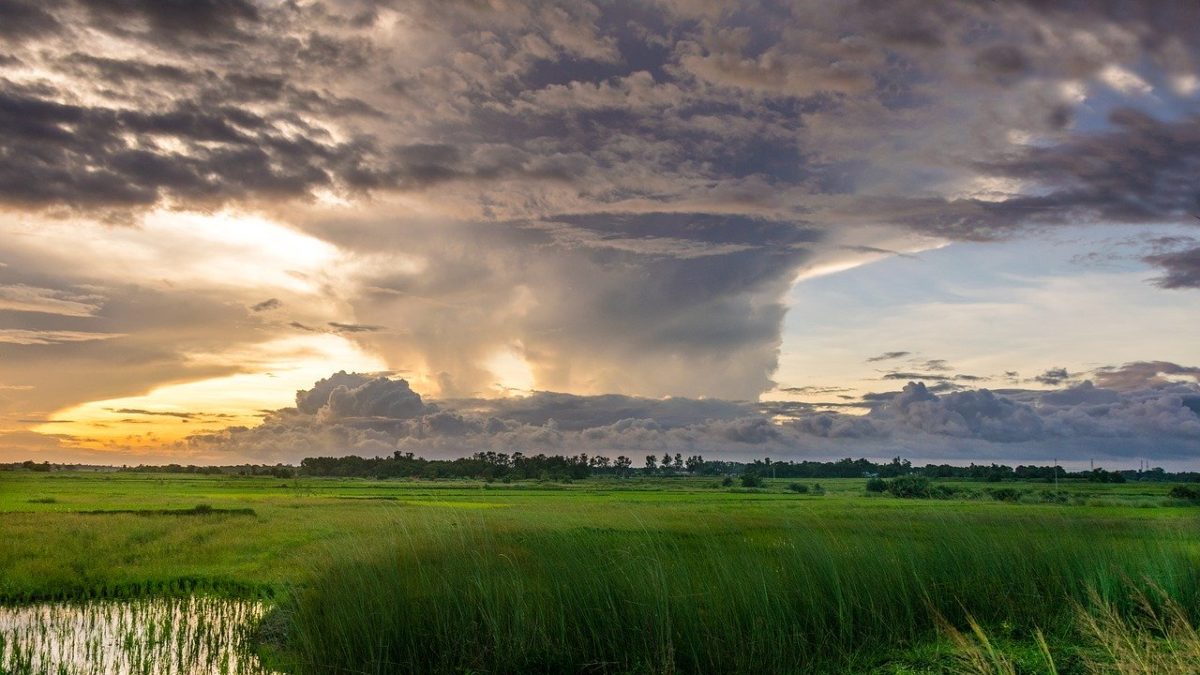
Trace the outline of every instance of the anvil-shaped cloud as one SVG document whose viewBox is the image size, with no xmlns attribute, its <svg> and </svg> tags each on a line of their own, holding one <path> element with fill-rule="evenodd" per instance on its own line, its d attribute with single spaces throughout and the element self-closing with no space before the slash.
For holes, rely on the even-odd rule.
<svg viewBox="0 0 1200 675">
<path fill-rule="evenodd" d="M 774 1 L 743 7 L 701 0 L 634 3 L 419 0 L 199 0 L 179 4 L 129 0 L 0 0 L 0 387 L 0 423 L 0 436 L 27 440 L 34 421 L 220 377 L 336 370 L 329 354 L 355 354 L 354 369 L 373 359 L 442 401 L 496 398 L 516 389 L 636 397 L 753 401 L 806 374 L 786 364 L 800 350 L 819 350 L 786 334 L 785 317 L 798 287 L 869 263 L 981 242 L 1012 242 L 1070 228 L 1089 230 L 1073 252 L 1084 258 L 1112 226 L 1142 232 L 1115 260 L 1178 312 L 1195 301 L 1200 171 L 1200 5 L 1144 2 Z M 814 429 L 860 429 L 863 437 L 896 438 L 891 426 L 950 436 L 959 423 L 943 406 L 1008 407 L 961 392 L 857 420 L 813 421 Z M 1065 428 L 1018 406 L 995 432 L 1030 439 Z M 950 320 L 905 328 L 900 352 L 962 327 Z M 861 288 L 836 301 L 843 313 L 883 314 Z M 834 364 L 862 364 L 862 355 L 835 345 L 814 358 Z M 321 414 L 293 413 L 326 425 L 352 406 L 348 399 Z M 715 416 L 712 429 L 737 436 L 741 417 Z M 1183 336 L 1165 350 L 1135 358 L 1181 360 Z M 745 434 L 824 435 L 753 424 Z M 1148 303 L 1122 295 L 1103 316 Z M 1072 338 L 1088 339 L 1094 317 L 1081 316 Z M 991 441 L 987 414 L 967 435 Z M 847 376 L 821 385 L 868 391 Z M 276 409 L 287 395 L 283 386 L 260 403 Z M 621 433 L 652 435 L 645 422 L 630 422 Z M 655 431 L 674 439 L 700 422 Z M 923 289 L 897 278 L 915 299 Z"/>
</svg>

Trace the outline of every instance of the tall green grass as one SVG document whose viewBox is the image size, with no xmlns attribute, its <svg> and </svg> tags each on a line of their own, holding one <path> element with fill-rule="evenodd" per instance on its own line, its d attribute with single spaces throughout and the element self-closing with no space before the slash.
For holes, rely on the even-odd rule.
<svg viewBox="0 0 1200 675">
<path fill-rule="evenodd" d="M 1146 537 L 1135 524 L 1050 516 L 1023 518 L 906 511 L 859 521 L 823 517 L 758 528 L 728 517 L 680 528 L 507 527 L 483 517 L 439 520 L 382 531 L 376 542 L 353 549 L 342 548 L 315 562 L 311 579 L 282 602 L 267 624 L 286 663 L 297 673 L 748 673 L 857 672 L 878 663 L 884 654 L 935 638 L 942 620 L 966 628 L 969 616 L 983 626 L 1002 624 L 1019 634 L 1067 634 L 1075 628 L 1078 607 L 1099 603 L 1118 613 L 1136 608 L 1139 598 L 1160 597 L 1183 608 L 1200 608 L 1200 568 L 1193 543 L 1158 532 Z"/>
</svg>

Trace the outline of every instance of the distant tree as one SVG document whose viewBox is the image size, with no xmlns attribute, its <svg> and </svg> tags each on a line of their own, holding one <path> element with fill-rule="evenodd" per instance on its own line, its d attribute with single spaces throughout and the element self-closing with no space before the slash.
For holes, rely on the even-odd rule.
<svg viewBox="0 0 1200 675">
<path fill-rule="evenodd" d="M 656 469 L 657 463 L 656 457 L 652 454 L 646 456 L 645 461 L 645 473 L 649 475 L 654 473 Z"/>
<path fill-rule="evenodd" d="M 911 473 L 912 469 L 911 462 L 896 455 L 890 463 L 881 467 L 879 472 L 881 476 L 894 477 Z"/>
<path fill-rule="evenodd" d="M 743 488 L 758 488 L 763 486 L 763 480 L 759 475 L 753 472 L 746 472 L 741 475 L 740 480 Z"/>
<path fill-rule="evenodd" d="M 672 459 L 669 453 L 664 453 L 660 463 L 660 466 L 665 474 L 671 467 Z"/>
<path fill-rule="evenodd" d="M 702 469 L 705 463 L 703 458 L 699 455 L 695 455 L 689 457 L 686 461 L 686 468 L 689 473 L 694 474 Z"/>
<path fill-rule="evenodd" d="M 629 475 L 632 465 L 632 460 L 624 455 L 621 455 L 615 460 L 614 467 L 618 477 L 625 477 Z"/>
<path fill-rule="evenodd" d="M 684 461 L 682 456 L 680 453 L 676 453 L 673 460 L 673 466 L 674 470 L 678 472 L 683 470 L 684 466 Z"/>
</svg>

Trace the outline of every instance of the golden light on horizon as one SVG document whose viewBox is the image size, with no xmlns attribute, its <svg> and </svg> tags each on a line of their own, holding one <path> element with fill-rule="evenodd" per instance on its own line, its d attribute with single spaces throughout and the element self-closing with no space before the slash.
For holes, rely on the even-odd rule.
<svg viewBox="0 0 1200 675">
<path fill-rule="evenodd" d="M 261 421 L 263 412 L 293 405 L 295 391 L 309 388 L 318 380 L 338 370 L 373 372 L 385 370 L 387 364 L 343 337 L 329 334 L 295 336 L 272 341 L 237 354 L 196 356 L 197 361 L 224 361 L 230 365 L 252 363 L 257 370 L 162 386 L 140 395 L 93 401 L 56 412 L 52 420 L 33 429 L 39 433 L 68 435 L 78 446 L 96 449 L 137 447 L 178 441 L 189 435 L 236 425 L 252 426 Z"/>
</svg>

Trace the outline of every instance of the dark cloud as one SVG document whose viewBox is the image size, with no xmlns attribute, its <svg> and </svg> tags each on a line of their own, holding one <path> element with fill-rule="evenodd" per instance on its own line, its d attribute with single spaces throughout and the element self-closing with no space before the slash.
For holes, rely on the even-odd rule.
<svg viewBox="0 0 1200 675">
<path fill-rule="evenodd" d="M 268 311 L 280 308 L 283 302 L 276 298 L 269 298 L 269 299 L 262 301 L 251 306 L 250 309 L 255 312 L 259 312 Z"/>
<path fill-rule="evenodd" d="M 1039 383 L 1052 386 L 1057 386 L 1072 378 L 1071 374 L 1064 368 L 1051 368 L 1039 375 L 1034 377 L 1033 380 Z"/>
<path fill-rule="evenodd" d="M 911 352 L 905 351 L 890 351 L 867 359 L 866 362 L 875 362 L 898 359 L 910 355 Z"/>
<path fill-rule="evenodd" d="M 190 33 L 210 37 L 236 31 L 240 22 L 258 20 L 259 12 L 254 4 L 246 0 L 83 0 L 81 4 L 94 15 L 94 21 L 99 25 L 114 28 L 121 26 L 130 19 L 140 19 L 146 21 L 150 30 L 174 33 Z"/>
<path fill-rule="evenodd" d="M 214 420 L 227 419 L 235 416 L 225 413 L 180 411 L 159 411 L 136 408 L 107 408 L 108 411 L 120 414 L 157 417 L 172 417 L 184 420 Z M 131 420 L 123 420 L 124 423 Z"/>
<path fill-rule="evenodd" d="M 280 123 L 239 108 L 209 108 L 182 101 L 166 111 L 147 112 L 66 104 L 0 82 L 0 122 L 8 131 L 0 142 L 0 200 L 26 206 L 118 207 L 149 206 L 168 196 L 197 204 L 219 204 L 230 199 L 264 196 L 301 196 L 339 180 L 354 182 L 362 176 L 361 154 L 366 147 L 362 142 L 322 143 L 318 132 L 304 139 L 283 132 Z M 182 146 L 181 150 L 166 149 L 156 141 L 166 139 Z"/>
<path fill-rule="evenodd" d="M 0 39 L 12 42 L 16 42 L 52 33 L 59 29 L 60 25 L 46 6 L 52 6 L 57 3 L 50 2 L 19 0 L 0 0 Z"/>
<path fill-rule="evenodd" d="M 953 376 L 938 374 L 919 373 L 913 372 L 898 371 L 896 372 L 890 372 L 885 374 L 882 379 L 889 380 L 919 380 L 942 381 L 952 380 Z"/>
<path fill-rule="evenodd" d="M 406 419 L 434 410 L 425 405 L 419 395 L 411 390 L 405 380 L 390 380 L 384 377 L 379 377 L 353 387 L 338 385 L 331 390 L 325 403 L 317 412 L 318 416 L 324 420 L 329 421 L 360 417 L 377 417 Z M 305 400 L 311 400 L 314 395 L 310 392 Z"/>
<path fill-rule="evenodd" d="M 314 416 L 324 422 L 333 422 L 356 418 L 412 419 L 428 412 L 435 412 L 438 408 L 425 405 L 420 395 L 413 391 L 404 379 L 392 380 L 384 376 L 375 377 L 341 371 L 328 378 L 318 381 L 311 390 L 298 391 L 296 395 L 297 411 Z"/>
<path fill-rule="evenodd" d="M 1008 44 L 996 44 L 988 47 L 978 52 L 975 57 L 974 62 L 977 68 L 984 74 L 1000 78 L 1010 78 L 1024 74 L 1032 66 L 1020 47 Z"/>
<path fill-rule="evenodd" d="M 347 323 L 339 322 L 329 322 L 328 324 L 335 332 L 344 333 L 367 333 L 385 330 L 386 327 L 377 325 Z"/>
<path fill-rule="evenodd" d="M 955 392 L 939 397 L 929 391 L 923 383 L 910 383 L 884 407 L 875 412 L 880 417 L 932 435 L 978 438 L 996 442 L 1009 442 L 1029 440 L 1039 437 L 1043 430 L 1043 420 L 1032 407 L 998 396 L 987 390 Z"/>
<path fill-rule="evenodd" d="M 882 380 L 899 380 L 903 381 L 910 380 L 948 383 L 956 381 L 969 382 L 977 382 L 990 379 L 986 377 L 968 374 L 950 374 L 943 372 L 929 373 L 894 371 L 883 375 Z M 947 367 L 937 365 L 945 362 L 938 360 L 925 363 L 927 368 L 932 363 L 938 370 L 951 370 Z"/>
<path fill-rule="evenodd" d="M 315 383 L 312 389 L 296 391 L 296 406 L 299 411 L 306 414 L 314 415 L 328 403 L 332 391 L 339 387 L 353 389 L 366 384 L 371 381 L 371 377 L 362 374 L 340 371 Z"/>
<path fill-rule="evenodd" d="M 636 8 L 574 3 L 511 3 L 504 8 L 419 2 L 390 7 L 412 25 L 420 59 L 373 31 L 385 9 L 335 3 L 261 5 L 243 0 L 180 2 L 94 0 L 81 15 L 63 1 L 40 6 L 8 0 L 4 7 L 27 24 L 101 30 L 148 45 L 145 58 L 72 52 L 55 61 L 114 104 L 73 105 L 71 93 L 46 83 L 39 95 L 24 91 L 25 119 L 46 119 L 39 131 L 14 127 L 7 164 L 28 156 L 40 159 L 20 166 L 42 190 L 7 188 L 0 195 L 21 206 L 143 206 L 168 200 L 202 205 L 255 198 L 307 198 L 316 190 L 448 192 L 486 214 L 559 215 L 636 202 L 702 205 L 717 212 L 804 214 L 827 225 L 843 221 L 840 206 L 827 213 L 824 197 L 855 194 L 856 217 L 959 239 L 992 239 L 1028 222 L 1050 222 L 1080 213 L 1121 221 L 1171 217 L 1196 198 L 1187 192 L 1195 122 L 1189 119 L 1160 120 L 1128 108 L 1113 112 L 1111 131 L 1055 136 L 1052 142 L 1017 146 L 985 133 L 972 160 L 939 165 L 947 153 L 922 141 L 895 163 L 880 130 L 911 108 L 950 136 L 982 124 L 1039 131 L 1065 130 L 1072 103 L 1057 93 L 1060 82 L 1092 79 L 1112 64 L 1143 61 L 1173 76 L 1186 68 L 1196 30 L 1183 28 L 1196 12 L 1180 10 L 1174 21 L 1138 2 L 1056 8 L 938 2 L 883 7 L 849 4 L 830 10 L 817 3 L 765 3 L 753 13 L 709 13 L 675 2 Z M 934 183 L 903 188 L 903 181 L 948 172 L 998 174 L 1037 183 L 1036 194 L 995 199 L 940 196 Z M 995 86 L 1013 92 L 1028 83 L 1021 113 L 991 109 Z M 206 37 L 181 58 L 171 40 Z M 979 81 L 962 81 L 959 63 L 973 63 Z M 839 132 L 814 135 L 805 130 L 833 122 Z M 128 142 L 131 135 L 178 143 L 153 144 Z M 1092 42 L 1062 37 L 1073 30 L 1094 36 Z M 74 143 L 53 130 L 73 129 Z M 860 252 L 889 250 L 862 244 Z"/>
<path fill-rule="evenodd" d="M 1159 119 L 1145 112 L 1131 108 L 1118 108 L 1109 115 L 1111 130 L 1076 136 L 1064 142 L 1048 146 L 1032 146 L 1012 158 L 987 164 L 983 168 L 990 173 L 1034 182 L 1048 192 L 1044 195 L 1014 198 L 990 209 L 999 218 L 1059 220 L 1068 216 L 1122 223 L 1141 222 L 1185 221 L 1200 207 L 1200 117 L 1193 116 L 1172 120 Z"/>
<path fill-rule="evenodd" d="M 1164 271 L 1163 275 L 1153 282 L 1160 287 L 1171 289 L 1200 288 L 1200 246 L 1188 249 L 1165 253 L 1154 254 L 1143 257 L 1144 261 Z"/>
<path fill-rule="evenodd" d="M 1122 391 L 1126 391 L 1162 385 L 1168 382 L 1168 376 L 1183 380 L 1200 381 L 1200 367 L 1189 367 L 1165 361 L 1123 363 L 1120 367 L 1110 366 L 1097 369 L 1094 374 L 1097 382 L 1101 386 Z"/>
<path fill-rule="evenodd" d="M 778 388 L 778 391 L 795 394 L 819 395 L 824 394 L 839 394 L 851 391 L 847 388 L 843 387 L 807 385 L 798 387 L 784 387 Z"/>
<path fill-rule="evenodd" d="M 159 416 L 175 417 L 186 420 L 194 419 L 202 415 L 198 413 L 162 411 L 152 411 L 143 409 L 125 408 L 120 408 L 116 409 L 110 409 L 111 412 L 134 415 Z"/>
</svg>

